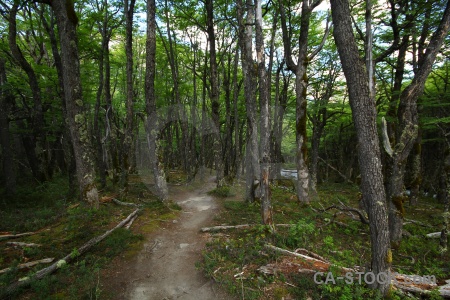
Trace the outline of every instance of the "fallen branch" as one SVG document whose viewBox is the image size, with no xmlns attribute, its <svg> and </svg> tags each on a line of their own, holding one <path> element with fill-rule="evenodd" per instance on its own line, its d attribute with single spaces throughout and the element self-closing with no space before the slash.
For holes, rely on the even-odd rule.
<svg viewBox="0 0 450 300">
<path fill-rule="evenodd" d="M 391 283 L 397 288 L 403 291 L 424 295 L 431 293 L 431 290 L 438 289 L 441 297 L 446 298 L 450 298 L 450 280 L 446 281 L 447 285 L 439 286 L 432 282 L 422 282 L 419 284 L 412 283 L 414 279 L 419 277 L 415 275 L 407 275 L 395 273 Z M 299 272 L 304 273 L 322 271 L 328 270 L 332 266 L 336 267 L 342 271 L 347 272 L 354 273 L 361 268 L 356 265 L 354 269 L 336 266 L 322 259 L 318 259 L 313 257 L 297 253 L 271 245 L 267 244 L 264 247 L 279 253 L 292 256 L 299 257 L 312 264 L 312 269 L 299 269 Z M 272 274 L 276 272 L 277 268 L 276 264 L 271 264 L 259 268 L 260 271 L 268 274 Z"/>
<path fill-rule="evenodd" d="M 20 237 L 28 236 L 36 234 L 38 232 L 25 232 L 27 233 L 12 234 L 4 235 L 0 235 L 0 241 L 3 240 L 10 239 L 14 239 Z"/>
<path fill-rule="evenodd" d="M 125 226 L 126 229 L 129 229 L 130 228 L 132 224 L 135 220 L 137 217 L 137 215 L 135 215 Z"/>
<path fill-rule="evenodd" d="M 441 236 L 441 232 L 432 232 L 434 233 L 430 233 L 426 234 L 426 237 L 429 238 L 440 238 Z"/>
<path fill-rule="evenodd" d="M 93 238 L 85 244 L 51 265 L 51 266 L 40 270 L 30 277 L 26 277 L 21 279 L 17 282 L 12 284 L 1 292 L 0 293 L 0 299 L 3 299 L 15 292 L 18 289 L 25 286 L 28 286 L 32 281 L 39 280 L 54 272 L 58 269 L 74 260 L 77 257 L 87 252 L 90 248 L 104 239 L 108 236 L 115 230 L 122 227 L 130 221 L 141 209 L 136 209 L 126 218 L 113 228 L 107 231 L 101 235 Z"/>
<path fill-rule="evenodd" d="M 368 225 L 369 224 L 369 220 L 366 217 L 363 211 L 360 210 L 356 208 L 350 207 L 344 205 L 340 206 L 335 204 L 327 208 L 321 210 L 324 212 L 327 211 L 331 209 L 337 209 L 342 211 L 346 211 L 353 212 L 357 213 L 361 222 Z"/>
<path fill-rule="evenodd" d="M 425 227 L 432 228 L 433 226 L 423 223 L 422 222 L 410 219 L 405 219 L 407 218 L 403 219 L 408 222 L 406 222 L 402 225 L 406 225 L 409 222 L 417 225 Z"/>
<path fill-rule="evenodd" d="M 294 251 L 296 253 L 303 252 L 310 256 L 311 257 L 321 260 L 325 262 L 329 263 L 329 261 L 321 256 L 313 252 L 303 248 L 299 248 Z"/>
<path fill-rule="evenodd" d="M 50 263 L 55 259 L 53 258 L 46 258 L 44 259 L 38 260 L 26 263 L 20 264 L 17 267 L 17 269 L 21 269 L 30 268 L 34 266 L 39 264 Z M 13 267 L 9 267 L 11 268 L 7 268 L 0 270 L 0 274 L 6 273 L 7 272 L 13 269 Z"/>
<path fill-rule="evenodd" d="M 240 229 L 249 228 L 259 225 L 257 224 L 240 224 L 242 225 L 237 225 L 233 226 L 229 225 L 224 225 L 209 227 L 204 227 L 199 230 L 202 232 L 212 232 L 225 230 L 234 229 Z M 274 226 L 279 227 L 290 227 L 295 225 L 289 224 L 274 224 Z"/>
<path fill-rule="evenodd" d="M 9 245 L 23 247 L 39 247 L 42 245 L 33 243 L 16 242 L 8 242 L 5 244 Z"/>
<path fill-rule="evenodd" d="M 349 179 L 349 178 L 342 173 L 336 168 L 331 165 L 326 161 L 323 158 L 319 157 L 319 159 L 323 162 L 330 168 L 338 173 L 338 175 L 340 175 L 346 182 L 351 184 L 355 184 L 354 182 Z"/>
<path fill-rule="evenodd" d="M 142 207 L 142 205 L 133 203 L 125 202 L 123 202 L 117 199 L 113 198 L 111 200 L 116 204 L 118 205 L 132 207 Z"/>
<path fill-rule="evenodd" d="M 354 273 L 357 271 L 354 269 L 337 266 L 326 261 L 309 256 L 294 252 L 271 245 L 267 244 L 264 247 L 273 251 L 284 254 L 301 258 L 307 261 L 308 262 L 313 263 L 315 267 L 320 267 L 318 268 L 328 270 L 331 266 L 336 267 L 341 270 L 345 272 L 350 272 Z"/>
</svg>

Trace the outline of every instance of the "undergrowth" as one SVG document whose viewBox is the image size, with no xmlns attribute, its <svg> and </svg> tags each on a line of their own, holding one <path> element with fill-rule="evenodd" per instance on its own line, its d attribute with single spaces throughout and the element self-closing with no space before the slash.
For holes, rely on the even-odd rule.
<svg viewBox="0 0 450 300">
<path fill-rule="evenodd" d="M 357 266 L 368 269 L 371 257 L 369 227 L 361 223 L 356 216 L 351 217 L 334 209 L 324 212 L 323 209 L 334 204 L 358 207 L 359 192 L 357 187 L 345 184 L 327 184 L 319 187 L 319 201 L 312 202 L 309 206 L 302 206 L 297 202 L 293 192 L 289 187 L 273 185 L 271 191 L 275 224 L 289 224 L 289 226 L 277 226 L 274 233 L 260 225 L 260 210 L 259 203 L 248 203 L 241 201 L 222 199 L 223 212 L 215 218 L 215 223 L 223 225 L 256 224 L 248 229 L 234 229 L 223 232 L 211 233 L 207 246 L 203 253 L 203 259 L 199 266 L 208 276 L 221 283 L 232 293 L 242 299 L 381 299 L 381 295 L 364 284 L 356 281 L 349 285 L 342 281 L 324 284 L 315 284 L 313 274 L 306 274 L 297 272 L 306 263 L 299 259 L 278 254 L 266 248 L 265 244 L 269 244 L 292 251 L 300 248 L 314 252 L 338 266 L 351 268 Z M 448 254 L 439 253 L 438 240 L 424 238 L 425 233 L 438 231 L 440 224 L 432 218 L 442 211 L 442 206 L 431 198 L 425 198 L 415 207 L 406 207 L 406 217 L 430 225 L 430 227 L 419 226 L 414 223 L 408 223 L 404 228 L 413 235 L 404 238 L 399 249 L 393 251 L 393 271 L 405 274 L 435 275 L 439 283 L 449 277 L 450 258 Z M 392 290 L 389 299 L 415 299 Z M 433 299 L 437 299 L 434 291 L 429 297 Z"/>
<path fill-rule="evenodd" d="M 0 234 L 9 234 L 27 232 L 37 232 L 36 234 L 12 240 L 0 240 L 0 269 L 11 268 L 8 272 L 0 274 L 0 292 L 21 278 L 30 276 L 38 270 L 48 266 L 48 264 L 43 264 L 27 269 L 16 269 L 19 264 L 51 257 L 57 261 L 69 253 L 77 254 L 77 249 L 93 238 L 114 227 L 136 208 L 119 206 L 111 202 L 102 203 L 97 210 L 68 196 L 68 184 L 65 178 L 60 177 L 44 184 L 29 186 L 19 186 L 17 194 L 14 198 L 1 199 L 0 204 Z M 131 176 L 127 195 L 122 195 L 119 190 L 110 186 L 100 196 L 113 196 L 124 202 L 133 202 L 144 205 L 140 216 L 133 224 L 130 230 L 123 228 L 116 229 L 105 239 L 93 247 L 85 254 L 77 257 L 72 263 L 65 265 L 53 274 L 32 283 L 30 287 L 18 291 L 11 297 L 15 299 L 108 299 L 108 292 L 102 289 L 102 270 L 107 267 L 112 259 L 120 255 L 126 259 L 135 256 L 143 244 L 143 235 L 138 232 L 148 233 L 157 228 L 159 221 L 155 224 L 141 221 L 144 217 L 160 220 L 173 218 L 180 207 L 174 203 L 165 204 L 152 197 L 146 185 Z M 39 244 L 40 247 L 23 247 L 8 245 L 8 241 L 16 241 Z"/>
</svg>

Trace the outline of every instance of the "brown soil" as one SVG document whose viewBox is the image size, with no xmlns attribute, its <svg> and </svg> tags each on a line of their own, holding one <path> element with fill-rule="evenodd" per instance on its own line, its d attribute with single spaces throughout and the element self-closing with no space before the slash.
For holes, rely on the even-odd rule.
<svg viewBox="0 0 450 300">
<path fill-rule="evenodd" d="M 176 219 L 160 223 L 160 227 L 156 232 L 146 235 L 144 246 L 137 256 L 130 259 L 122 257 L 114 260 L 109 267 L 102 275 L 100 288 L 108 299 L 168 299 L 234 299 L 211 279 L 206 278 L 196 267 L 196 263 L 201 260 L 201 252 L 205 245 L 208 235 L 199 233 L 199 228 L 211 225 L 214 216 L 219 212 L 218 202 L 206 193 L 214 188 L 214 178 L 209 178 L 207 181 L 193 186 L 170 186 L 170 198 L 183 208 Z"/>
</svg>

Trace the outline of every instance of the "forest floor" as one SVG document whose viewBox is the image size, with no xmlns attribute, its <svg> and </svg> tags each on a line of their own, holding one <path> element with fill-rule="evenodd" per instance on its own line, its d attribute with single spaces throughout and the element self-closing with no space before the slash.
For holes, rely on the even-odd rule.
<svg viewBox="0 0 450 300">
<path fill-rule="evenodd" d="M 210 225 L 215 216 L 220 210 L 220 206 L 215 198 L 207 193 L 215 188 L 215 178 L 210 176 L 204 181 L 193 182 L 189 184 L 169 185 L 169 198 L 182 209 L 173 220 L 167 220 L 154 232 L 144 235 L 145 242 L 142 250 L 133 259 L 115 259 L 110 267 L 103 272 L 101 290 L 107 290 L 112 299 L 131 299 L 135 300 L 154 299 L 186 299 L 234 299 L 228 294 L 212 279 L 206 278 L 203 272 L 196 267 L 200 261 L 202 251 L 207 241 L 207 236 L 199 232 L 202 227 Z M 146 220 L 146 216 L 141 216 L 142 220 Z"/>
<path fill-rule="evenodd" d="M 339 209 L 343 207 L 358 207 L 360 196 L 357 185 L 330 182 L 319 185 L 317 201 L 313 201 L 308 205 L 300 205 L 296 199 L 291 180 L 275 180 L 271 186 L 274 224 L 284 224 L 273 232 L 266 226 L 260 225 L 260 204 L 243 202 L 243 184 L 239 182 L 220 190 L 215 188 L 214 177 L 208 170 L 204 174 L 205 180 L 196 179 L 188 182 L 185 175 L 176 171 L 168 172 L 170 201 L 162 203 L 151 195 L 151 176 L 144 174 L 130 176 L 129 190 L 125 193 L 112 185 L 101 191 L 102 205 L 96 210 L 68 195 L 66 180 L 62 177 L 34 187 L 24 186 L 14 199 L 0 199 L 0 235 L 30 232 L 35 234 L 15 239 L 0 239 L 0 270 L 10 268 L 7 272 L 0 273 L 0 299 L 2 291 L 21 278 L 28 277 L 46 266 L 38 265 L 31 268 L 19 269 L 20 264 L 50 258 L 57 261 L 69 253 L 74 256 L 73 261 L 50 275 L 13 294 L 12 299 L 248 299 L 382 299 L 378 294 L 363 284 L 315 284 L 312 275 L 300 272 L 313 267 L 297 257 L 277 253 L 267 247 L 274 246 L 291 251 L 314 252 L 334 265 L 333 273 L 341 267 L 367 266 L 370 259 L 370 234 L 368 226 L 360 222 L 355 213 Z M 393 271 L 404 274 L 434 275 L 441 286 L 450 278 L 450 254 L 440 252 L 438 240 L 426 238 L 427 233 L 440 231 L 443 205 L 431 197 L 422 197 L 417 206 L 405 205 L 404 239 L 400 247 L 393 250 Z M 117 205 L 112 198 L 141 205 L 141 212 L 129 229 L 120 228 L 81 256 L 76 251 L 88 241 L 110 230 L 134 211 L 135 207 Z M 221 225 L 243 225 L 250 226 L 204 233 L 199 232 L 202 227 Z M 390 299 L 419 299 L 412 294 L 395 292 Z M 11 245 L 10 241 L 40 244 L 40 247 Z M 435 291 L 429 299 L 441 299 Z"/>
</svg>

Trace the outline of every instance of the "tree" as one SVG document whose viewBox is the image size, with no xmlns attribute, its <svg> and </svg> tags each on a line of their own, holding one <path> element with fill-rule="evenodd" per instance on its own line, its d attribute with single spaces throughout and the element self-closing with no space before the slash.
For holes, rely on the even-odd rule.
<svg viewBox="0 0 450 300">
<path fill-rule="evenodd" d="M 418 98 L 423 92 L 426 80 L 432 69 L 433 64 L 450 29 L 450 3 L 448 1 L 440 23 L 437 29 L 433 34 L 427 47 L 425 52 L 419 61 L 417 70 L 411 83 L 401 92 L 397 112 L 396 144 L 392 148 L 388 139 L 384 139 L 384 143 L 386 151 L 392 159 L 393 163 L 391 173 L 388 178 L 387 197 L 390 202 L 389 215 L 389 229 L 391 242 L 395 247 L 399 246 L 402 236 L 402 227 L 404 210 L 403 206 L 404 198 L 403 194 L 404 186 L 404 176 L 406 161 L 413 147 L 418 135 L 419 125 L 418 121 L 417 102 Z"/>
<path fill-rule="evenodd" d="M 375 102 L 369 90 L 369 79 L 363 62 L 360 58 L 358 48 L 353 33 L 348 0 L 332 0 L 331 5 L 334 28 L 334 37 L 346 79 L 358 142 L 358 157 L 361 176 L 361 188 L 363 200 L 367 208 L 370 223 L 372 260 L 371 265 L 372 272 L 376 275 L 380 273 L 388 274 L 392 260 L 392 253 L 390 249 L 386 199 L 383 181 L 380 150 L 376 124 L 376 115 Z M 370 287 L 377 288 L 384 294 L 388 292 L 390 284 L 387 279 L 385 283 L 374 282 Z"/>
<path fill-rule="evenodd" d="M 214 19 L 213 0 L 206 0 L 205 2 L 207 31 L 209 44 L 210 72 L 210 83 L 211 113 L 213 122 L 217 130 L 217 134 L 215 134 L 213 143 L 214 163 L 216 170 L 216 175 L 217 187 L 220 187 L 224 184 L 223 179 L 223 162 L 221 152 L 220 122 L 219 109 L 220 106 L 219 101 L 219 88 L 216 55 L 216 41 L 214 25 Z"/>
<path fill-rule="evenodd" d="M 80 198 L 86 201 L 95 207 L 98 207 L 98 192 L 95 180 L 94 160 L 90 148 L 90 140 L 87 121 L 86 110 L 82 97 L 82 89 L 80 73 L 80 62 L 78 54 L 78 44 L 76 27 L 78 23 L 78 18 L 73 7 L 73 3 L 62 0 L 52 0 L 50 3 L 55 14 L 57 21 L 61 52 L 61 57 L 65 98 L 69 130 L 70 130 L 76 165 L 76 171 L 80 195 Z"/>
<path fill-rule="evenodd" d="M 261 0 L 255 0 L 256 14 L 256 24 L 255 28 L 256 38 L 255 40 L 256 48 L 258 69 L 260 110 L 260 126 L 261 130 L 260 145 L 261 164 L 260 175 L 261 199 L 261 206 L 262 224 L 273 226 L 272 209 L 270 195 L 269 177 L 270 171 L 269 165 L 270 159 L 270 152 L 269 137 L 270 133 L 269 128 L 269 90 L 270 84 L 268 80 L 265 63 L 264 44 L 264 39 L 262 27 L 262 13 Z"/>
<path fill-rule="evenodd" d="M 256 123 L 256 114 L 255 75 L 252 52 L 252 38 L 253 34 L 252 25 L 254 21 L 254 8 L 251 0 L 246 0 L 246 17 L 244 20 L 243 0 L 237 1 L 237 13 L 239 36 L 239 45 L 241 52 L 241 58 L 242 70 L 244 77 L 244 94 L 247 119 L 247 133 L 246 156 L 245 160 L 246 164 L 246 190 L 245 199 L 249 202 L 253 202 L 255 197 L 254 181 L 259 177 L 260 171 L 258 144 L 258 129 Z"/>
<path fill-rule="evenodd" d="M 307 0 L 303 0 L 302 5 L 300 25 L 300 32 L 298 40 L 297 60 L 296 64 L 292 58 L 291 35 L 290 37 L 291 30 L 288 30 L 286 20 L 285 9 L 282 1 L 280 1 L 280 10 L 284 49 L 286 64 L 289 69 L 295 73 L 296 79 L 295 83 L 296 105 L 296 154 L 297 182 L 296 187 L 297 197 L 300 202 L 308 203 L 310 200 L 311 184 L 309 171 L 306 163 L 307 161 L 307 99 L 306 101 L 308 80 L 307 71 L 308 64 L 322 47 L 325 40 L 328 34 L 328 26 L 321 45 L 308 57 L 308 41 L 310 21 L 312 12 L 321 2 L 321 0 L 311 2 Z"/>
<path fill-rule="evenodd" d="M 165 174 L 160 159 L 160 153 L 158 140 L 157 123 L 156 101 L 154 84 L 155 78 L 156 65 L 155 61 L 156 51 L 156 7 L 155 0 L 147 0 L 147 30 L 146 53 L 146 65 L 145 88 L 146 106 L 147 120 L 146 124 L 147 138 L 150 156 L 151 167 L 155 178 L 156 192 L 158 198 L 163 201 L 167 200 L 168 196 L 168 192 Z"/>
</svg>

